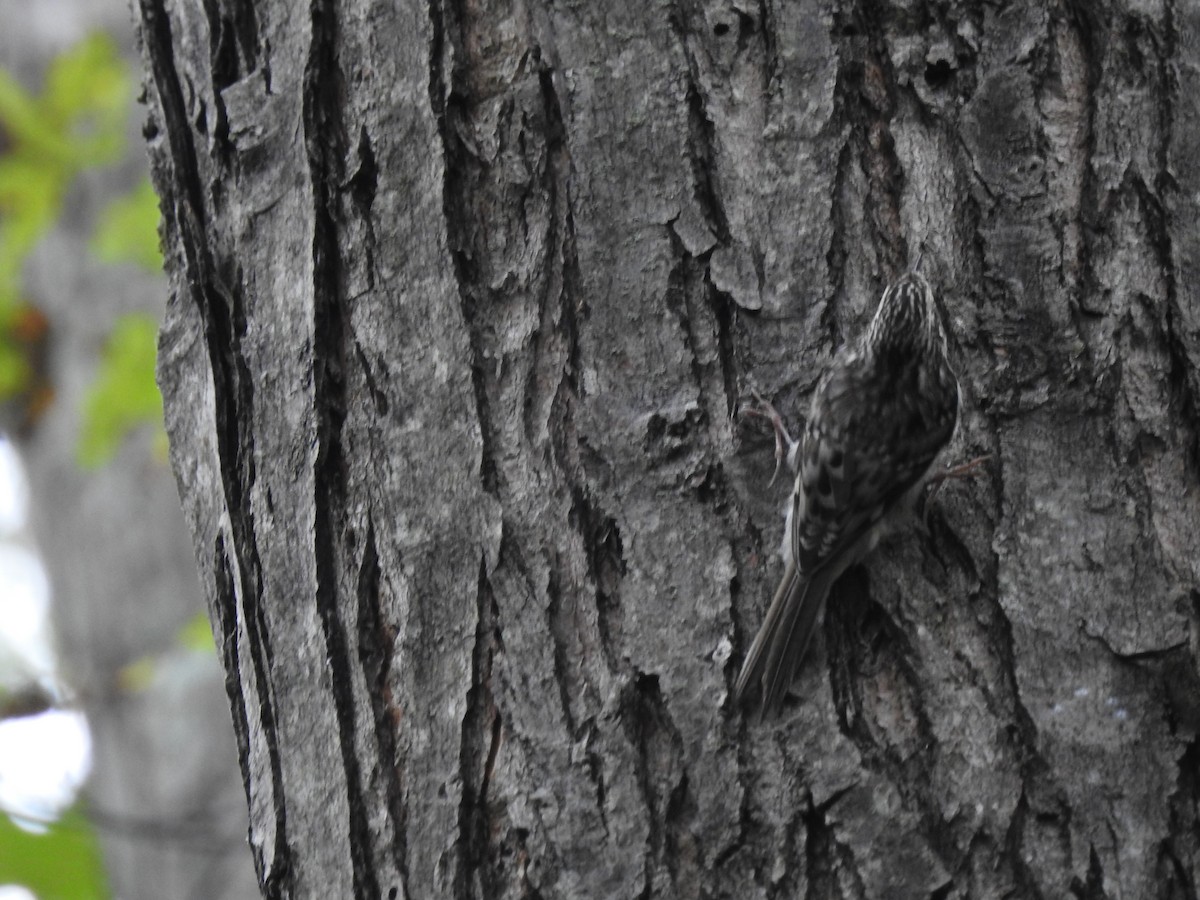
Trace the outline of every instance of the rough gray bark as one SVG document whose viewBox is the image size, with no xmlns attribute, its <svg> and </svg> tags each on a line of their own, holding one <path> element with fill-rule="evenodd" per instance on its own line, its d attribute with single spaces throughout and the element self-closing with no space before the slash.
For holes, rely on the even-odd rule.
<svg viewBox="0 0 1200 900">
<path fill-rule="evenodd" d="M 252 818 L 252 844 L 267 897 L 1195 897 L 1200 851 L 1197 811 L 1197 427 L 1200 306 L 1196 305 L 1200 16 L 1172 5 L 694 2 L 313 3 L 301 14 L 284 4 L 139 2 L 149 75 L 149 135 L 175 288 L 162 338 L 161 374 L 177 475 L 222 644 Z M 728 705 L 727 689 L 774 587 L 783 487 L 769 491 L 770 441 L 729 418 L 749 382 L 796 415 L 831 349 L 863 327 L 883 286 L 921 247 L 948 309 L 967 401 L 953 455 L 994 454 L 986 477 L 943 489 L 921 531 L 897 537 L 841 582 L 792 706 L 777 726 L 754 727 Z"/>
</svg>

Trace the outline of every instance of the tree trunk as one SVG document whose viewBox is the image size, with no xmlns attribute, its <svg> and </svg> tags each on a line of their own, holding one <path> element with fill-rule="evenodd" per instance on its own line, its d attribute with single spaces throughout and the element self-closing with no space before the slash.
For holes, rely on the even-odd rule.
<svg viewBox="0 0 1200 900">
<path fill-rule="evenodd" d="M 266 897 L 687 897 L 1194 898 L 1200 859 L 1197 633 L 1200 317 L 1194 286 L 1198 267 L 1200 16 L 1166 5 L 851 3 L 440 2 L 284 4 L 139 2 L 149 80 L 147 125 L 173 286 L 159 363 L 175 466 L 221 648 L 251 812 L 253 850 Z M 768 435 L 730 416 L 748 385 L 775 399 L 794 424 L 830 351 L 862 330 L 883 288 L 920 250 L 948 312 L 965 405 L 949 457 L 993 454 L 984 477 L 945 487 L 930 506 L 927 526 L 899 535 L 843 579 L 781 721 L 761 726 L 730 706 L 729 687 L 776 584 L 785 486 L 766 487 L 773 461 Z"/>
</svg>

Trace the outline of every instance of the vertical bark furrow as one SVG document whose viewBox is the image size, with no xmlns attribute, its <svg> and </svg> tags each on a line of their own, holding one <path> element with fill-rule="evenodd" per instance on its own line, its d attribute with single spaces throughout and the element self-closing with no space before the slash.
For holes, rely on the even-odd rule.
<svg viewBox="0 0 1200 900">
<path fill-rule="evenodd" d="M 709 114 L 698 63 L 689 42 L 698 24 L 695 16 L 686 14 L 681 3 L 674 3 L 668 16 L 677 43 L 686 66 L 687 148 L 691 174 L 693 196 L 710 234 L 688 234 L 686 239 L 680 235 L 678 223 L 672 223 L 673 240 L 686 268 L 696 267 L 699 280 L 684 287 L 689 313 L 684 329 L 695 329 L 692 313 L 711 312 L 715 322 L 716 342 L 714 350 L 724 394 L 723 415 L 716 416 L 716 397 L 708 397 L 709 437 L 713 448 L 727 449 L 728 440 L 716 440 L 720 428 L 727 437 L 726 419 L 735 412 L 740 396 L 737 374 L 740 370 L 734 338 L 733 298 L 713 283 L 710 263 L 713 248 L 718 245 L 728 246 L 732 240 L 729 221 L 716 186 L 717 173 L 715 124 Z M 701 364 L 693 332 L 691 336 L 695 365 Z M 703 379 L 697 374 L 697 385 L 704 389 Z"/>
<path fill-rule="evenodd" d="M 637 673 L 626 683 L 620 702 L 620 720 L 630 744 L 635 750 L 636 779 L 641 799 L 648 812 L 648 828 L 642 862 L 643 887 L 638 900 L 649 900 L 661 891 L 661 873 L 665 873 L 673 882 L 677 881 L 678 859 L 666 860 L 665 853 L 673 842 L 677 847 L 679 831 L 686 828 L 686 820 L 668 821 L 668 813 L 674 810 L 681 813 L 686 809 L 683 805 L 672 806 L 672 798 L 687 781 L 681 737 L 670 719 L 657 676 Z"/>
<path fill-rule="evenodd" d="M 524 404 L 525 439 L 535 448 L 547 441 L 553 448 L 555 431 L 560 435 L 568 425 L 559 417 L 573 415 L 573 399 L 578 396 L 577 343 L 575 328 L 576 285 L 568 280 L 571 255 L 569 177 L 570 159 L 561 104 L 555 84 L 555 75 L 542 56 L 542 48 L 536 46 L 528 52 L 536 58 L 542 120 L 526 123 L 533 129 L 540 124 L 544 132 L 539 135 L 528 135 L 531 141 L 544 140 L 544 162 L 540 180 L 533 182 L 545 192 L 547 221 L 539 300 L 539 321 L 525 383 Z M 555 408 L 565 388 L 569 389 L 572 400 L 561 405 L 557 417 Z M 527 144 L 523 148 L 526 154 L 537 152 Z"/>
<path fill-rule="evenodd" d="M 234 731 L 238 749 L 239 764 L 243 774 L 243 783 L 248 795 L 250 787 L 249 769 L 250 765 L 250 724 L 247 706 L 249 699 L 246 694 L 249 686 L 242 681 L 236 605 L 232 603 L 218 603 L 213 610 L 219 651 L 225 671 L 225 686 L 235 724 Z M 235 577 L 227 553 L 224 535 L 218 534 L 214 541 L 212 560 L 213 566 L 213 583 L 218 597 L 236 597 Z"/>
<path fill-rule="evenodd" d="M 693 15 L 686 13 L 681 2 L 675 1 L 668 14 L 674 37 L 685 63 L 687 74 L 686 99 L 688 115 L 688 153 L 694 193 L 707 224 L 717 241 L 727 245 L 731 238 L 729 222 L 714 183 L 716 150 L 714 124 L 707 111 L 705 94 L 700 79 L 697 61 L 689 43 L 700 24 Z"/>
<path fill-rule="evenodd" d="M 724 405 L 730 420 L 737 412 L 742 393 L 739 381 L 745 355 L 744 346 L 744 331 L 738 328 L 736 317 L 736 308 L 731 297 L 717 289 L 711 278 L 711 269 L 706 265 L 703 274 L 703 300 L 712 311 L 716 326 L 716 354 L 725 401 Z M 728 436 L 724 442 L 727 449 L 729 444 Z"/>
<path fill-rule="evenodd" d="M 260 31 L 258 17 L 253 0 L 222 0 L 226 16 L 230 22 L 231 37 L 236 43 L 240 54 L 239 67 L 242 72 L 253 72 L 258 68 L 263 49 L 260 40 Z M 264 58 L 263 63 L 269 63 L 268 59 Z"/>
<path fill-rule="evenodd" d="M 762 90 L 768 99 L 778 110 L 780 105 L 780 96 L 779 83 L 780 65 L 778 43 L 778 24 L 776 20 L 774 0 L 759 0 L 757 6 L 758 18 L 757 25 L 762 41 L 764 59 L 762 65 Z M 754 23 L 749 13 L 743 13 L 751 28 Z"/>
<path fill-rule="evenodd" d="M 655 449 L 655 455 L 662 454 L 663 460 L 678 468 L 681 490 L 702 486 L 707 461 L 714 458 L 713 442 L 720 439 L 721 429 L 727 430 L 730 400 L 723 398 L 723 384 L 717 383 L 722 390 L 722 398 L 715 397 L 710 376 L 715 355 L 715 341 L 700 332 L 709 323 L 698 315 L 698 292 L 702 290 L 701 265 L 684 247 L 677 235 L 672 230 L 671 241 L 675 261 L 668 277 L 665 303 L 675 317 L 682 335 L 699 401 L 696 409 L 687 411 L 680 421 L 669 423 L 657 418 L 647 436 L 663 443 Z"/>
<path fill-rule="evenodd" d="M 374 717 L 374 731 L 378 760 L 378 772 L 392 831 L 392 853 L 405 899 L 409 896 L 408 824 L 409 815 L 405 802 L 405 757 L 399 751 L 396 735 L 402 724 L 402 714 L 388 680 L 393 666 L 396 648 L 395 626 L 384 617 L 381 605 L 381 571 L 374 524 L 369 514 L 356 587 L 357 601 L 357 640 L 364 681 L 368 688 Z"/>
<path fill-rule="evenodd" d="M 857 254 L 851 251 L 846 207 L 851 201 L 849 185 L 850 167 L 854 165 L 854 140 L 846 140 L 840 147 L 829 203 L 831 224 L 831 236 L 826 258 L 829 274 L 829 283 L 834 296 L 841 296 L 846 287 L 846 268 Z M 827 304 L 821 314 L 821 325 L 828 331 L 830 347 L 839 347 L 846 339 L 844 335 L 833 304 Z M 844 66 L 839 68 L 838 106 L 843 109 L 846 104 L 847 89 L 843 85 L 843 80 L 846 76 Z"/>
<path fill-rule="evenodd" d="M 1088 29 L 1080 24 L 1077 16 L 1067 11 L 1063 17 L 1052 18 L 1044 62 L 1039 66 L 1034 98 L 1043 121 L 1046 164 L 1044 179 L 1046 193 L 1055 195 L 1057 209 L 1050 209 L 1051 221 L 1058 239 L 1061 262 L 1061 283 L 1068 300 L 1072 326 L 1088 345 L 1092 357 L 1084 362 L 1094 368 L 1096 355 L 1104 352 L 1096 343 L 1096 310 L 1087 304 L 1098 289 L 1097 274 L 1092 257 L 1100 189 L 1092 164 L 1094 144 L 1095 91 L 1102 72 Z"/>
<path fill-rule="evenodd" d="M 1170 510 L 1173 502 L 1186 498 L 1193 502 L 1179 508 L 1178 526 L 1159 529 L 1170 535 L 1185 527 L 1196 534 L 1195 485 L 1200 479 L 1200 325 L 1200 278 L 1200 234 L 1200 178 L 1196 150 L 1200 127 L 1196 114 L 1196 99 L 1200 85 L 1200 19 L 1192 3 L 1165 2 L 1162 17 L 1164 80 L 1170 101 L 1165 112 L 1154 189 L 1163 198 L 1172 253 L 1168 268 L 1172 275 L 1166 317 L 1168 368 L 1174 403 L 1171 413 L 1179 434 L 1173 444 L 1182 446 L 1182 478 L 1173 479 L 1169 495 L 1160 498 L 1160 508 Z M 1172 548 L 1186 597 L 1178 602 L 1186 609 L 1191 635 L 1186 678 L 1166 678 L 1172 711 L 1172 730 L 1184 748 L 1179 755 L 1171 803 L 1170 854 L 1184 869 L 1166 882 L 1182 897 L 1193 900 L 1200 889 L 1200 777 L 1200 741 L 1196 740 L 1198 718 L 1194 706 L 1177 702 L 1180 696 L 1196 696 L 1196 691 L 1179 688 L 1193 681 L 1200 669 L 1196 659 L 1195 635 L 1200 624 L 1200 591 L 1196 590 L 1199 554 L 1187 544 Z M 1162 890 L 1160 896 L 1177 896 Z"/>
<path fill-rule="evenodd" d="M 493 495 L 498 491 L 497 480 L 495 422 L 490 412 L 484 371 L 485 359 L 481 351 L 480 327 L 476 321 L 477 305 L 487 300 L 477 292 L 477 273 L 473 271 L 472 242 L 469 227 L 475 221 L 474 211 L 468 202 L 471 178 L 469 158 L 471 150 L 463 145 L 459 132 L 469 121 L 461 106 L 465 95 L 459 92 L 456 82 L 456 67 L 461 66 L 460 52 L 455 43 L 457 23 L 451 0 L 430 0 L 429 12 L 432 29 L 429 58 L 429 98 L 438 127 L 443 163 L 443 205 L 449 253 L 453 266 L 462 316 L 466 326 L 472 354 L 471 371 L 478 423 L 483 444 L 481 470 L 483 489 Z M 451 64 L 451 71 L 444 70 L 448 60 Z"/>
<path fill-rule="evenodd" d="M 852 18 L 865 33 L 865 39 L 852 42 L 854 49 L 843 58 L 843 64 L 854 67 L 844 84 L 855 93 L 842 106 L 854 124 L 861 168 L 867 179 L 866 218 L 870 223 L 871 238 L 877 249 L 882 263 L 881 281 L 891 281 L 915 261 L 914 247 L 909 249 L 900 214 L 900 198 L 904 188 L 904 173 L 891 131 L 891 123 L 895 110 L 895 74 L 892 70 L 885 29 L 889 18 L 884 6 L 876 0 L 860 0 Z"/>
<path fill-rule="evenodd" d="M 347 299 L 353 301 L 355 294 L 374 290 L 378 281 L 377 260 L 377 239 L 373 211 L 378 185 L 379 173 L 367 125 L 360 126 L 355 154 L 356 165 L 348 180 L 346 187 L 363 233 L 363 239 L 357 248 L 364 257 L 359 268 L 366 273 L 356 292 L 347 291 Z M 387 398 L 378 391 L 360 346 L 356 340 L 355 347 L 360 357 L 363 373 L 381 416 L 387 414 Z"/>
<path fill-rule="evenodd" d="M 1165 197 L 1166 203 L 1160 223 L 1164 233 L 1158 245 L 1171 249 L 1170 254 L 1161 262 L 1167 278 L 1167 303 L 1165 319 L 1171 366 L 1169 373 L 1178 412 L 1176 418 L 1184 436 L 1186 470 L 1193 483 L 1200 483 L 1200 374 L 1200 363 L 1188 352 L 1200 349 L 1200 339 L 1193 335 L 1190 340 L 1186 339 L 1188 318 L 1181 306 L 1191 299 L 1189 291 L 1178 284 L 1179 254 L 1174 244 L 1171 203 L 1178 198 L 1181 190 L 1172 160 L 1172 148 L 1177 139 L 1176 119 L 1185 114 L 1191 99 L 1182 93 L 1178 71 L 1180 64 L 1180 16 L 1175 3 L 1166 2 L 1163 9 L 1159 80 L 1163 88 L 1162 130 L 1156 151 L 1157 173 L 1152 188 L 1155 196 Z"/>
<path fill-rule="evenodd" d="M 1196 805 L 1200 792 L 1200 738 L 1192 737 L 1179 757 L 1175 791 L 1171 805 L 1172 838 L 1163 843 L 1160 852 L 1170 861 L 1169 877 L 1163 879 L 1169 889 L 1163 891 L 1163 896 L 1179 897 L 1183 900 L 1196 900 L 1200 893 L 1200 883 L 1196 867 L 1200 859 L 1200 828 L 1197 821 Z"/>
<path fill-rule="evenodd" d="M 687 770 L 683 768 L 678 781 L 670 790 L 663 814 L 664 830 L 663 864 L 667 871 L 676 896 L 700 898 L 709 877 L 706 862 L 701 856 L 702 849 L 694 833 L 695 818 L 697 809 Z M 673 737 L 679 742 L 682 756 L 682 737 L 676 730 Z"/>
<path fill-rule="evenodd" d="M 458 812 L 459 829 L 457 863 L 454 879 L 454 893 L 457 900 L 490 900 L 497 895 L 492 848 L 488 788 L 500 744 L 503 725 L 492 690 L 493 662 L 499 647 L 499 626 L 496 606 L 488 579 L 485 561 L 480 559 L 477 600 L 477 620 L 471 667 L 471 687 L 462 726 L 459 771 L 462 788 Z"/>
<path fill-rule="evenodd" d="M 214 103 L 213 120 L 210 124 L 212 140 L 210 146 L 227 163 L 232 147 L 229 141 L 229 121 L 222 95 L 224 89 L 236 83 L 242 74 L 239 50 L 232 22 L 225 15 L 218 0 L 204 0 L 203 6 L 208 20 L 209 52 L 209 69 L 212 85 L 212 96 Z"/>
<path fill-rule="evenodd" d="M 313 196 L 313 387 L 317 445 L 312 476 L 314 518 L 315 602 L 321 622 L 330 674 L 330 690 L 338 731 L 337 737 L 347 790 L 349 840 L 355 900 L 371 900 L 381 895 L 374 857 L 374 844 L 358 742 L 359 725 L 352 667 L 358 650 L 350 642 L 341 610 L 349 608 L 339 587 L 346 560 L 352 556 L 343 545 L 346 533 L 352 537 L 355 523 L 348 520 L 350 502 L 343 434 L 347 411 L 347 369 L 353 337 L 349 332 L 349 314 L 341 249 L 339 199 L 334 192 L 343 181 L 342 170 L 347 148 L 346 130 L 342 119 L 344 79 L 337 57 L 340 31 L 337 6 L 332 0 L 314 0 L 310 8 L 312 36 L 304 74 L 303 129 Z"/>
<path fill-rule="evenodd" d="M 555 464 L 552 472 L 567 506 L 561 507 L 562 525 L 578 534 L 585 552 L 586 575 L 595 606 L 602 662 L 612 676 L 621 672 L 619 646 L 620 618 L 619 582 L 623 564 L 616 522 L 598 508 L 582 459 L 576 416 L 584 396 L 580 334 L 586 318 L 585 291 L 579 267 L 571 193 L 572 164 L 563 102 L 559 89 L 562 73 L 551 68 L 558 55 L 556 46 L 538 50 L 541 63 L 538 75 L 546 139 L 545 189 L 549 197 L 548 260 L 551 270 L 544 274 L 543 331 L 537 336 L 540 343 L 552 335 L 560 342 L 561 361 L 556 363 L 547 429 Z M 578 596 L 571 596 L 585 586 L 568 582 L 556 558 L 548 594 L 548 615 L 561 701 L 572 739 L 580 739 L 584 724 L 576 710 L 585 711 L 592 705 L 581 703 L 589 666 L 570 656 L 578 651 Z M 595 753 L 589 750 L 587 772 L 593 786 L 598 817 L 607 832 L 606 788 L 603 768 L 595 764 Z M 546 313 L 553 310 L 554 322 L 546 322 Z"/>
<path fill-rule="evenodd" d="M 628 664 L 622 659 L 623 633 L 621 586 L 626 567 L 620 532 L 615 519 L 609 516 L 597 504 L 596 498 L 584 493 L 585 487 L 577 491 L 573 508 L 572 522 L 576 523 L 585 546 L 589 548 L 588 565 L 589 580 L 594 587 L 593 597 L 597 614 L 597 622 L 604 658 L 611 673 L 622 675 L 628 675 Z"/>
<path fill-rule="evenodd" d="M 1063 856 L 1067 855 L 1067 841 L 1063 825 L 1054 811 L 1032 808 L 1027 789 L 1022 792 L 1011 816 L 1004 843 L 1006 852 L 1002 858 L 1003 864 L 1011 867 L 1012 886 L 1019 891 L 1018 896 L 1028 897 L 1032 900 L 1047 900 L 1048 896 L 1033 865 L 1035 848 L 1030 845 L 1029 836 L 1035 829 L 1043 830 L 1052 829 L 1055 833 L 1055 842 L 1063 848 Z M 1045 772 L 1044 762 L 1038 770 L 1039 777 Z M 1032 783 L 1033 775 L 1027 775 L 1026 784 Z M 1036 821 L 1039 817 L 1043 820 L 1039 829 Z"/>
<path fill-rule="evenodd" d="M 186 110 L 169 15 L 159 0 L 140 0 L 141 22 L 148 36 L 146 47 L 170 150 L 170 175 L 159 169 L 160 191 L 169 176 L 174 205 L 165 207 L 165 233 L 175 236 L 183 261 L 191 301 L 199 308 L 214 387 L 217 450 L 225 510 L 228 514 L 239 571 L 235 572 L 238 588 L 228 595 L 215 594 L 214 604 L 226 606 L 244 625 L 258 706 L 256 712 L 268 756 L 274 812 L 272 855 L 269 860 L 255 859 L 259 874 L 268 893 L 287 893 L 290 871 L 285 798 L 272 690 L 270 637 L 262 607 L 262 576 L 250 496 L 255 481 L 254 404 L 251 371 L 240 344 L 245 332 L 245 311 L 235 263 L 211 244 L 222 232 L 207 214 L 200 162 Z M 249 795 L 252 771 L 243 769 Z"/>
<path fill-rule="evenodd" d="M 834 876 L 835 856 L 834 839 L 825 817 L 825 805 L 817 806 L 812 804 L 810 799 L 808 809 L 799 813 L 804 824 L 804 881 L 806 888 L 804 895 L 805 900 L 824 900 L 845 896 L 837 889 Z"/>
<path fill-rule="evenodd" d="M 570 608 L 570 598 L 566 596 L 562 580 L 562 566 L 557 560 L 549 569 L 546 590 L 547 605 L 546 612 L 546 626 L 552 641 L 552 655 L 555 681 L 563 719 L 569 732 L 573 735 L 578 734 L 579 724 L 572 708 L 573 691 L 577 690 L 575 667 L 569 655 L 573 643 L 570 636 L 574 626 L 567 612 Z M 602 788 L 598 785 L 598 793 Z"/>
<path fill-rule="evenodd" d="M 1176 121 L 1181 103 L 1187 108 L 1192 98 L 1182 98 L 1176 68 L 1179 64 L 1179 30 L 1174 3 L 1166 2 L 1163 7 L 1157 44 L 1156 76 L 1159 87 L 1159 120 L 1161 125 L 1153 151 L 1155 166 L 1153 182 L 1143 185 L 1143 203 L 1151 213 L 1152 242 L 1165 283 L 1165 308 L 1163 317 L 1166 350 L 1169 356 L 1168 376 L 1175 414 L 1172 418 L 1181 435 L 1186 473 L 1193 485 L 1200 484 L 1200 403 L 1196 400 L 1200 390 L 1200 366 L 1188 355 L 1185 320 L 1181 304 L 1187 302 L 1188 291 L 1178 284 L 1178 252 L 1174 244 L 1170 204 L 1178 195 L 1180 190 L 1171 160 L 1171 148 L 1176 139 Z M 1194 349 L 1200 342 L 1193 336 L 1191 343 Z"/>
</svg>

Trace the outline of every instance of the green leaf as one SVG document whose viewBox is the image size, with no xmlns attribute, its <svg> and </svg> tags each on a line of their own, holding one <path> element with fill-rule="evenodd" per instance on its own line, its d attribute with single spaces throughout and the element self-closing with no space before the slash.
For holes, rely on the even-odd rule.
<svg viewBox="0 0 1200 900">
<path fill-rule="evenodd" d="M 163 263 L 159 242 L 158 229 L 160 216 L 157 196 L 149 180 L 145 179 L 129 194 L 110 203 L 102 213 L 92 240 L 92 251 L 103 261 L 111 263 L 132 262 L 152 272 L 161 272 Z"/>
<path fill-rule="evenodd" d="M 72 156 L 80 166 L 116 161 L 124 151 L 124 126 L 132 93 L 132 81 L 128 70 L 113 39 L 106 34 L 98 32 L 90 35 L 67 52 L 55 58 L 47 72 L 43 101 L 46 112 L 59 123 L 63 133 L 71 142 Z"/>
<path fill-rule="evenodd" d="M 40 97 L 31 95 L 8 73 L 0 71 L 0 119 L 16 154 L 35 159 L 46 166 L 60 169 L 67 180 L 82 167 L 116 162 L 125 149 L 124 131 L 132 90 L 132 79 L 114 41 L 104 33 L 94 33 L 56 58 L 47 71 L 45 87 Z"/>
<path fill-rule="evenodd" d="M 142 424 L 151 423 L 162 429 L 162 400 L 154 380 L 157 334 L 157 325 L 153 317 L 143 314 L 128 314 L 117 320 L 105 349 L 97 377 L 84 399 L 82 430 L 77 448 L 77 460 L 83 468 L 95 468 L 110 461 L 128 432 Z"/>
<path fill-rule="evenodd" d="M 19 347 L 9 340 L 0 337 L 0 399 L 13 397 L 25 388 L 32 379 L 32 371 L 26 353 Z"/>
<path fill-rule="evenodd" d="M 8 73 L 0 70 L 0 131 L 4 136 L 4 151 L 0 158 L 0 315 L 20 301 L 20 272 L 30 251 L 57 219 L 68 187 L 80 169 L 119 161 L 125 146 L 125 129 L 132 93 L 132 79 L 113 39 L 97 32 L 56 58 L 48 68 L 43 92 L 35 97 Z"/>
<path fill-rule="evenodd" d="M 6 815 L 0 815 L 0 884 L 19 884 L 34 892 L 40 900 L 102 900 L 110 896 L 94 828 L 77 806 L 66 813 L 43 833 L 35 834 L 19 828 Z"/>
<path fill-rule="evenodd" d="M 45 104 L 65 120 L 82 112 L 95 113 L 111 117 L 124 117 L 131 90 L 129 73 L 115 40 L 106 33 L 98 31 L 92 33 L 52 61 L 47 72 L 44 92 Z"/>
<path fill-rule="evenodd" d="M 176 638 L 179 645 L 188 650 L 200 652 L 211 652 L 214 648 L 214 639 L 211 625 L 206 613 L 201 612 L 188 621 L 179 631 Z"/>
<path fill-rule="evenodd" d="M 57 171 L 31 161 L 14 157 L 0 157 L 0 306 L 15 302 L 24 261 L 45 232 L 51 227 L 59 211 L 63 187 Z"/>
<path fill-rule="evenodd" d="M 5 71 L 0 70 L 0 125 L 4 125 L 7 139 L 17 150 L 36 157 L 44 164 L 61 164 L 73 155 L 61 122 L 55 116 L 48 114 L 40 99 L 29 94 L 18 81 Z"/>
</svg>

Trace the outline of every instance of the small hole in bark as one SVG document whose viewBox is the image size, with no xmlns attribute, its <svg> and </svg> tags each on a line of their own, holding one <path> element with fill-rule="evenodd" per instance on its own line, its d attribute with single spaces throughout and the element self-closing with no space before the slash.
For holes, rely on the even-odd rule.
<svg viewBox="0 0 1200 900">
<path fill-rule="evenodd" d="M 756 31 L 757 23 L 753 17 L 738 10 L 739 37 L 739 41 L 745 41 Z"/>
<path fill-rule="evenodd" d="M 730 26 L 726 23 L 719 23 L 714 26 L 713 31 L 714 35 L 721 37 L 725 36 L 730 30 Z"/>
<path fill-rule="evenodd" d="M 938 89 L 944 87 L 951 81 L 954 75 L 954 69 L 949 60 L 941 59 L 927 64 L 924 76 L 927 83 L 931 88 Z"/>
</svg>

